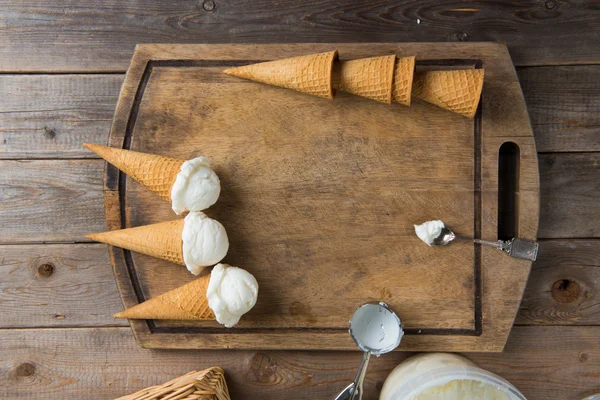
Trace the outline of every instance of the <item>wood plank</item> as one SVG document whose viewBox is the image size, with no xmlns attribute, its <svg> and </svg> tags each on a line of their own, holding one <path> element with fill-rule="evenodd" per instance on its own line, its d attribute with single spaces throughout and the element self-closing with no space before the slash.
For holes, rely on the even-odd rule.
<svg viewBox="0 0 600 400">
<path fill-rule="evenodd" d="M 577 238 L 596 237 L 600 236 L 600 226 L 597 222 L 600 211 L 600 153 L 554 153 L 539 155 L 540 183 L 540 196 L 541 202 L 538 238 Z"/>
<path fill-rule="evenodd" d="M 0 351 L 3 356 L 0 360 L 0 375 L 4 384 L 0 386 L 0 396 L 13 399 L 74 398 L 86 398 L 93 394 L 94 399 L 109 399 L 166 381 L 191 370 L 218 365 L 226 369 L 226 378 L 233 398 L 290 399 L 333 398 L 353 377 L 361 355 L 356 352 L 183 351 L 151 351 L 142 349 L 137 346 L 128 328 L 0 330 Z M 576 400 L 598 389 L 598 371 L 600 367 L 600 327 L 516 327 L 511 334 L 506 351 L 501 354 L 473 354 L 467 355 L 480 366 L 499 374 L 517 386 L 529 400 L 555 399 Z M 376 399 L 382 384 L 391 369 L 407 357 L 408 353 L 395 352 L 372 360 L 367 374 L 364 399 Z"/>
<path fill-rule="evenodd" d="M 105 246 L 100 244 L 85 244 L 67 245 L 58 244 L 54 245 L 32 245 L 0 246 L 0 268 L 4 277 L 0 284 L 0 310 L 2 317 L 0 328 L 17 327 L 30 328 L 39 327 L 127 325 L 126 321 L 113 319 L 112 315 L 123 308 L 116 286 Z M 600 249 L 600 240 L 542 240 L 539 260 L 534 264 L 516 323 L 523 325 L 589 325 L 600 324 L 600 316 L 598 298 L 600 291 L 600 271 L 598 264 Z M 53 265 L 52 274 L 48 276 L 48 268 L 44 264 Z M 566 279 L 566 284 L 559 284 Z"/>
<path fill-rule="evenodd" d="M 59 158 L 63 157 L 92 158 L 97 157 L 80 146 L 82 142 L 106 143 L 123 75 L 0 75 L 0 92 L 10 94 L 0 99 L 0 158 L 6 159 L 23 158 Z M 600 87 L 596 78 L 600 72 L 600 66 L 564 66 L 518 68 L 518 74 L 526 100 L 534 131 L 538 152 L 600 151 L 600 123 L 596 106 L 600 101 Z"/>
<path fill-rule="evenodd" d="M 600 116 L 597 111 L 600 105 L 600 83 L 597 78 L 600 74 L 600 65 L 588 66 L 522 68 L 518 69 L 519 78 L 525 97 L 535 135 L 538 152 L 596 151 L 600 151 Z"/>
<path fill-rule="evenodd" d="M 123 310 L 106 247 L 99 244 L 84 244 L 72 245 L 54 244 L 52 245 L 26 245 L 0 246 L 0 271 L 2 275 L 0 282 L 0 328 L 87 326 L 128 326 L 127 321 L 113 319 L 112 314 Z"/>
<path fill-rule="evenodd" d="M 106 143 L 123 75 L 0 75 L 0 91 L 3 95 L 0 101 L 0 159 L 15 158 L 97 158 L 94 154 L 81 147 L 82 142 Z"/>
<path fill-rule="evenodd" d="M 578 325 L 600 325 L 600 240 L 545 240 L 540 242 L 540 254 L 538 259 L 533 265 L 516 324 Z"/>
<path fill-rule="evenodd" d="M 139 0 L 126 2 L 115 0 L 69 2 L 67 11 L 64 1 L 50 0 L 34 5 L 12 0 L 3 2 L 0 8 L 3 28 L 0 32 L 0 70 L 8 72 L 25 71 L 125 71 L 136 43 L 199 43 L 348 42 L 498 41 L 508 44 L 516 65 L 542 65 L 572 63 L 592 63 L 600 60 L 600 16 L 593 0 L 536 1 L 532 0 L 516 2 L 505 0 L 468 2 L 463 5 L 455 3 L 420 1 L 406 3 L 400 0 L 379 2 L 325 0 L 317 2 L 286 2 L 267 0 L 260 3 L 249 1 L 196 1 L 192 2 Z"/>
<path fill-rule="evenodd" d="M 500 375 L 515 385 L 525 396 L 528 400 L 551 399 L 578 400 L 599 390 L 600 366 L 600 342 L 598 338 L 600 334 L 600 327 L 514 327 L 503 354 L 480 354 L 467 356 L 481 367 Z"/>
<path fill-rule="evenodd" d="M 46 160 L 24 161 L 2 160 L 0 164 L 0 220 L 2 224 L 0 231 L 0 243 L 79 241 L 88 241 L 84 236 L 87 233 L 106 230 L 105 226 L 102 189 L 103 161 L 99 160 Z"/>
<path fill-rule="evenodd" d="M 0 243 L 10 243 L 52 241 L 86 241 L 84 234 L 105 230 L 103 211 L 102 180 L 103 162 L 98 160 L 38 160 L 22 161 L 6 160 L 0 162 L 0 217 L 3 222 L 3 228 L 0 232 Z M 596 216 L 600 214 L 600 154 L 596 153 L 540 154 L 541 212 L 539 238 L 568 238 L 599 237 L 600 229 L 594 222 Z"/>
</svg>

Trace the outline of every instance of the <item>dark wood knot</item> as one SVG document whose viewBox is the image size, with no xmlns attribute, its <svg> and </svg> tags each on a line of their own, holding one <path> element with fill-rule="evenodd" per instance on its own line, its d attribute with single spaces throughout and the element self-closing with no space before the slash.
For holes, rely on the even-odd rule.
<svg viewBox="0 0 600 400">
<path fill-rule="evenodd" d="M 555 300 L 560 303 L 570 303 L 576 301 L 579 297 L 581 293 L 581 287 L 576 281 L 568 279 L 562 279 L 555 282 L 552 287 L 552 295 Z"/>
<path fill-rule="evenodd" d="M 467 41 L 468 41 L 470 37 L 468 33 L 464 31 L 458 32 L 456 36 L 458 40 L 462 42 Z"/>
<path fill-rule="evenodd" d="M 214 10 L 215 8 L 215 2 L 211 0 L 205 0 L 202 5 L 204 10 L 210 12 Z"/>
<path fill-rule="evenodd" d="M 54 139 L 56 135 L 56 130 L 52 128 L 46 127 L 44 127 L 44 136 L 49 139 Z"/>
<path fill-rule="evenodd" d="M 21 363 L 16 369 L 16 375 L 20 377 L 27 377 L 33 375 L 35 372 L 35 366 L 29 363 Z"/>
<path fill-rule="evenodd" d="M 268 355 L 264 353 L 259 352 L 254 355 L 251 360 L 250 364 L 250 368 L 252 372 L 252 379 L 258 382 L 263 383 L 273 383 L 277 381 L 277 365 L 272 358 Z"/>
<path fill-rule="evenodd" d="M 54 266 L 48 263 L 44 263 L 46 264 L 43 264 L 38 267 L 38 274 L 43 277 L 50 277 L 53 273 L 55 268 L 54 267 Z"/>
<path fill-rule="evenodd" d="M 555 5 L 554 1 L 553 1 L 550 0 L 545 2 L 545 8 L 549 10 L 550 10 L 554 9 L 556 5 Z"/>
</svg>

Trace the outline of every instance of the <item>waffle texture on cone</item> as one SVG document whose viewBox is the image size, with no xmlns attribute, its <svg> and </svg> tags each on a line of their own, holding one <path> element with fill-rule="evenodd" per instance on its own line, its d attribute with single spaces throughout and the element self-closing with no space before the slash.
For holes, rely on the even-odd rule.
<svg viewBox="0 0 600 400">
<path fill-rule="evenodd" d="M 468 118 L 473 118 L 477 109 L 481 95 L 483 85 L 484 73 L 484 69 L 470 69 L 466 70 L 429 71 L 421 73 L 415 75 L 412 92 L 413 96 L 430 103 L 445 109 L 462 115 Z"/>
<path fill-rule="evenodd" d="M 320 53 L 248 65 L 229 69 L 224 71 L 227 74 L 242 78 L 275 86 L 292 89 L 300 92 L 324 98 L 333 99 L 334 95 L 332 84 L 332 71 L 334 60 L 337 59 L 337 51 Z"/>
<path fill-rule="evenodd" d="M 171 221 L 131 228 L 87 235 L 89 239 L 99 242 L 145 254 L 179 264 L 184 266 L 182 234 L 184 226 L 184 219 Z"/>
<path fill-rule="evenodd" d="M 333 84 L 335 89 L 389 104 L 392 100 L 392 85 L 394 73 L 394 67 L 396 59 L 395 55 L 375 57 L 343 61 L 335 64 L 334 71 Z"/>
<path fill-rule="evenodd" d="M 397 103 L 407 106 L 411 105 L 412 89 L 415 66 L 415 56 L 399 58 L 398 59 L 395 65 L 392 92 L 392 100 Z"/>
<path fill-rule="evenodd" d="M 147 187 L 164 199 L 171 202 L 171 189 L 181 168 L 185 160 L 150 154 L 86 143 L 84 146 L 95 153 L 139 183 Z"/>
<path fill-rule="evenodd" d="M 208 274 L 177 288 L 139 304 L 119 313 L 115 314 L 115 318 L 144 319 L 194 320 L 215 320 L 215 315 L 208 305 L 208 301 L 206 294 L 210 278 L 210 274 Z"/>
</svg>

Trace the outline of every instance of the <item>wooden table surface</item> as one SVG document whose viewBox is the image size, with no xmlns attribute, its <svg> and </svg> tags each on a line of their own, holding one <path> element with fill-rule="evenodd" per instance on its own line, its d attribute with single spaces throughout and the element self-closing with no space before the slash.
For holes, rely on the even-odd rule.
<svg viewBox="0 0 600 400">
<path fill-rule="evenodd" d="M 89 243 L 83 234 L 105 230 L 102 190 L 103 162 L 81 147 L 82 142 L 106 143 L 112 116 L 123 78 L 136 43 L 302 42 L 499 41 L 508 44 L 526 97 L 537 144 L 541 183 L 540 256 L 533 268 L 517 320 L 504 354 L 468 354 L 477 364 L 509 379 L 530 399 L 577 399 L 600 390 L 600 7 L 596 0 L 456 1 L 381 1 L 169 0 L 29 1 L 1 0 L 0 5 L 0 305 L 0 397 L 15 399 L 68 398 L 110 399 L 167 380 L 191 370 L 216 365 L 224 367 L 234 399 L 329 399 L 352 378 L 361 355 L 353 352 L 232 351 L 155 351 L 138 348 L 126 321 L 114 320 L 111 315 L 122 308 L 105 245 Z M 390 370 L 408 355 L 395 353 L 373 360 L 366 379 L 366 399 L 375 399 Z"/>
</svg>

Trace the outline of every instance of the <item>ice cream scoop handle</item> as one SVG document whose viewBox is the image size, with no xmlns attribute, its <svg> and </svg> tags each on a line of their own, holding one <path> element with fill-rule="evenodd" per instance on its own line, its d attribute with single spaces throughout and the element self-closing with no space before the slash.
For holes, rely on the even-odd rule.
<svg viewBox="0 0 600 400">
<path fill-rule="evenodd" d="M 363 393 L 363 384 L 371 354 L 372 353 L 368 352 L 364 352 L 363 358 L 356 375 L 354 382 L 354 388 L 351 395 L 350 400 L 361 400 Z"/>
<path fill-rule="evenodd" d="M 480 244 L 488 246 L 491 246 L 504 251 L 506 243 L 503 241 L 496 241 L 496 242 L 479 239 L 475 239 L 459 236 L 456 237 L 457 240 L 470 241 Z"/>
</svg>

